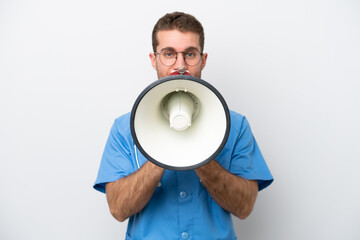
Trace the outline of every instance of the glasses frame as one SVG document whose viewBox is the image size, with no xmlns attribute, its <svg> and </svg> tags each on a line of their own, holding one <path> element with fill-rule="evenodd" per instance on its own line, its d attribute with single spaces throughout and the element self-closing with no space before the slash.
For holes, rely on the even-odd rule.
<svg viewBox="0 0 360 240">
<path fill-rule="evenodd" d="M 191 64 L 191 65 L 187 63 L 186 59 L 185 54 L 187 51 L 177 52 L 173 50 L 169 49 L 164 49 L 159 52 L 154 52 L 155 55 L 159 55 L 160 61 L 163 65 L 168 67 L 172 66 L 176 63 L 178 56 L 179 53 L 182 53 L 183 57 L 183 58 L 185 62 L 188 66 L 195 66 L 199 64 L 203 55 L 203 53 L 196 49 L 192 49 L 190 50 L 197 51 L 200 55 L 199 61 L 195 64 Z M 163 63 L 163 61 L 161 59 L 161 53 L 165 51 L 174 51 L 172 52 L 176 53 L 175 60 L 173 64 L 168 65 Z"/>
</svg>

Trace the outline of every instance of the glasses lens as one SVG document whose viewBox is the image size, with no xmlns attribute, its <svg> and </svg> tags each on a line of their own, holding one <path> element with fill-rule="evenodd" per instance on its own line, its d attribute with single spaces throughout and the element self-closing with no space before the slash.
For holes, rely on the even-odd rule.
<svg viewBox="0 0 360 240">
<path fill-rule="evenodd" d="M 187 65 L 193 66 L 198 64 L 200 60 L 201 56 L 200 52 L 199 52 L 196 50 L 190 50 L 185 52 L 184 53 L 185 61 Z"/>
<path fill-rule="evenodd" d="M 171 66 L 171 65 L 175 64 L 176 60 L 176 55 L 178 54 L 174 51 L 169 50 L 165 50 L 160 53 L 160 59 L 163 64 L 167 66 Z"/>
<path fill-rule="evenodd" d="M 172 50 L 164 50 L 160 52 L 160 60 L 162 63 L 163 64 L 167 66 L 171 66 L 176 63 L 177 58 L 177 54 L 181 53 L 180 52 L 178 53 Z M 182 52 L 184 58 L 187 65 L 192 66 L 197 65 L 199 62 L 201 58 L 201 54 L 199 51 L 195 50 L 187 50 L 189 51 Z"/>
</svg>

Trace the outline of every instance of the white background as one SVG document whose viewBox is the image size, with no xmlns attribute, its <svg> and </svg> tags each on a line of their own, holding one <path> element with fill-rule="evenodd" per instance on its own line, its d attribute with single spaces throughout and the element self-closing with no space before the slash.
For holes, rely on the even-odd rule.
<svg viewBox="0 0 360 240">
<path fill-rule="evenodd" d="M 194 14 L 204 25 L 206 37 L 205 50 L 210 55 L 202 77 L 216 87 L 226 99 L 230 108 L 247 116 L 262 152 L 275 178 L 274 183 L 259 194 L 255 209 L 246 221 L 234 220 L 239 239 L 293 240 L 316 239 L 360 239 L 360 195 L 359 191 L 360 171 L 360 96 L 360 2 L 355 0 L 251 1 L 98 1 L 73 0 L 51 1 L 42 0 L 23 1 L 0 0 L 0 239 L 8 240 L 83 239 L 91 240 L 108 239 L 123 239 L 127 223 L 119 223 L 110 215 L 104 195 L 92 189 L 107 136 L 114 119 L 130 110 L 138 94 L 157 77 L 148 58 L 151 47 L 151 30 L 157 19 L 166 13 L 178 10 Z"/>
</svg>

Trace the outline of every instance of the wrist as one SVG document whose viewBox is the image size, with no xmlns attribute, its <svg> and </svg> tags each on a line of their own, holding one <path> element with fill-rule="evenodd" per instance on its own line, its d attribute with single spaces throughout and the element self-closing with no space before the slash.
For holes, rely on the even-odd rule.
<svg viewBox="0 0 360 240">
<path fill-rule="evenodd" d="M 210 180 L 211 181 L 215 181 L 220 177 L 221 177 L 220 175 L 223 169 L 219 163 L 215 160 L 213 160 L 203 166 L 196 169 L 195 170 L 201 181 L 206 181 Z"/>
<path fill-rule="evenodd" d="M 165 170 L 165 169 L 155 164 L 150 161 L 148 161 L 143 165 L 147 165 L 146 166 L 149 170 L 150 171 L 156 174 L 156 173 L 163 174 Z"/>
</svg>

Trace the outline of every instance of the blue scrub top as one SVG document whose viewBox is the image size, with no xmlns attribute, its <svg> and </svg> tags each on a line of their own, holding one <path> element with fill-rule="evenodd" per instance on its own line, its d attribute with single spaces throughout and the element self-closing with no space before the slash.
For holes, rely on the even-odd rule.
<svg viewBox="0 0 360 240">
<path fill-rule="evenodd" d="M 202 185 L 194 170 L 186 171 L 178 171 L 166 170 L 152 197 L 144 209 L 129 218 L 126 240 L 167 239 L 217 239 L 222 240 L 237 239 L 235 233 L 230 213 L 223 209 L 215 202 Z M 245 179 L 258 181 L 259 191 L 270 185 L 273 178 L 263 158 L 246 118 L 240 114 L 230 111 L 231 121 L 231 128 L 229 137 L 225 146 L 216 159 L 228 171 Z M 113 182 L 134 172 L 148 160 L 134 146 L 130 128 L 130 112 L 116 119 L 111 130 L 103 155 L 94 188 L 99 191 L 105 193 L 105 185 L 109 182 Z M 136 161 L 136 153 L 138 157 Z"/>
</svg>

